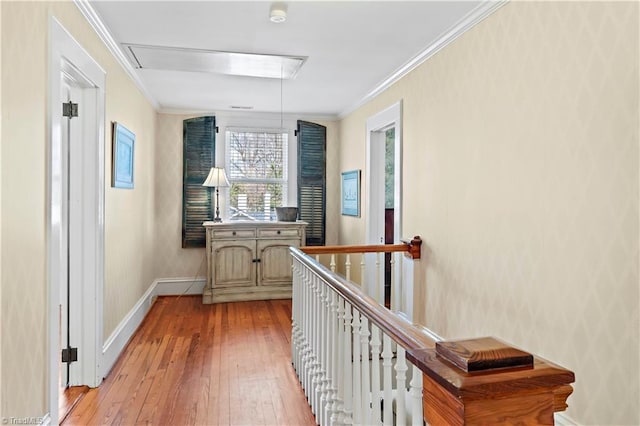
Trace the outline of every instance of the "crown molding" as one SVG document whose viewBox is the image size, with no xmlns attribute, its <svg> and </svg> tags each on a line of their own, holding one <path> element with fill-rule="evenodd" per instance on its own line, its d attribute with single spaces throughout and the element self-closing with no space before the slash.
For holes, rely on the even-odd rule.
<svg viewBox="0 0 640 426">
<path fill-rule="evenodd" d="M 454 25 L 454 26 L 445 32 L 424 50 L 399 68 L 379 84 L 355 104 L 341 112 L 338 116 L 341 119 L 373 99 L 434 55 L 460 36 L 510 1 L 511 0 L 485 0 Z"/>
<path fill-rule="evenodd" d="M 139 89 L 156 110 L 160 110 L 160 105 L 145 86 L 135 70 L 131 65 L 124 53 L 107 28 L 104 24 L 99 16 L 88 0 L 73 0 L 75 4 L 78 8 L 110 52 Z"/>
<path fill-rule="evenodd" d="M 204 110 L 184 109 L 160 108 L 157 112 L 161 114 L 182 115 L 214 115 L 218 118 L 241 118 L 248 117 L 255 118 L 279 120 L 281 117 L 280 113 L 259 111 L 241 111 L 219 110 Z M 323 114 L 303 113 L 298 114 L 285 112 L 282 116 L 285 120 L 300 120 L 338 121 L 339 117 L 336 115 Z"/>
</svg>

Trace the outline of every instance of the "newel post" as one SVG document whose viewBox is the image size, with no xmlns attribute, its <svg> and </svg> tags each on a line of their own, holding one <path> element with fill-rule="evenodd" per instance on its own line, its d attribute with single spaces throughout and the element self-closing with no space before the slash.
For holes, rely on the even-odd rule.
<svg viewBox="0 0 640 426">
<path fill-rule="evenodd" d="M 566 409 L 566 400 L 573 390 L 570 385 L 575 379 L 573 372 L 510 346 L 494 338 L 487 337 L 462 341 L 436 342 L 436 349 L 421 349 L 407 352 L 407 358 L 423 371 L 423 411 L 425 421 L 431 424 L 464 425 L 493 424 L 531 424 L 554 425 L 554 412 Z"/>
</svg>

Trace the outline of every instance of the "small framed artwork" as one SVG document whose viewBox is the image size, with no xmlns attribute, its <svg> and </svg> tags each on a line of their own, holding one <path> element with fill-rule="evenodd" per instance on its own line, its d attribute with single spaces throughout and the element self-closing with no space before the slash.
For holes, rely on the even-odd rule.
<svg viewBox="0 0 640 426">
<path fill-rule="evenodd" d="M 353 216 L 360 217 L 360 170 L 352 170 L 354 171 L 342 172 L 342 196 L 341 200 L 342 210 L 342 215 Z"/>
<path fill-rule="evenodd" d="M 119 123 L 113 122 L 112 166 L 112 187 L 131 189 L 134 187 L 134 158 L 135 136 L 132 132 Z"/>
</svg>

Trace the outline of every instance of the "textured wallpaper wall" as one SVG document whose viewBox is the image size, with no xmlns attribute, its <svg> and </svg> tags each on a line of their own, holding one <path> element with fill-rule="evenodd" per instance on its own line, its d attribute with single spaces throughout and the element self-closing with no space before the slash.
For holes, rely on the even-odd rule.
<svg viewBox="0 0 640 426">
<path fill-rule="evenodd" d="M 155 261 L 155 270 L 156 278 L 182 277 L 206 277 L 207 271 L 205 260 L 205 250 L 201 248 L 193 248 L 185 249 L 181 248 L 182 202 L 183 144 L 183 120 L 204 114 L 189 115 L 167 114 L 158 114 L 156 164 L 156 168 L 159 172 L 156 179 L 155 192 L 155 209 L 157 218 Z"/>
<path fill-rule="evenodd" d="M 640 424 L 639 228 L 639 6 L 637 2 L 511 2 L 472 29 L 370 103 L 345 118 L 341 124 L 341 160 L 344 168 L 364 168 L 365 119 L 399 99 L 403 99 L 404 147 L 403 229 L 424 238 L 426 258 L 420 264 L 424 287 L 419 290 L 419 321 L 447 339 L 493 335 L 576 371 L 577 382 L 566 414 L 581 424 Z M 357 242 L 364 234 L 364 219 L 341 218 L 341 242 Z"/>
<path fill-rule="evenodd" d="M 1 206 L 2 194 L 2 174 L 0 171 L 0 319 L 2 319 L 2 305 L 3 307 L 2 298 L 2 244 L 2 210 Z M 1 72 L 0 75 L 0 166 L 2 163 L 2 85 Z M 2 386 L 0 384 L 0 418 L 4 418 L 2 406 L 3 394 Z M 2 383 L 2 348 L 0 344 L 0 383 Z M 2 2 L 0 2 L 0 36 L 2 33 Z M 2 70 L 2 54 L 1 41 L 0 44 L 0 70 Z M 1 325 L 0 328 L 0 342 L 2 342 L 3 332 Z"/>
<path fill-rule="evenodd" d="M 153 198 L 155 111 L 125 74 L 72 2 L 2 2 L 1 51 L 4 66 L 1 73 L 2 95 L 1 219 L 2 223 L 1 248 L 2 252 L 1 269 L 2 292 L 0 353 L 2 357 L 1 373 L 2 415 L 15 417 L 40 416 L 47 412 L 47 303 L 45 222 L 46 218 L 46 172 L 48 21 L 50 15 L 54 15 L 72 35 L 107 72 L 106 125 L 106 171 L 104 333 L 106 338 L 140 298 L 153 280 L 153 237 L 154 233 Z M 110 185 L 111 147 L 110 121 L 120 121 L 136 134 L 135 173 L 135 190 L 113 190 Z M 16 356 L 17 347 L 22 349 L 20 355 Z"/>
</svg>

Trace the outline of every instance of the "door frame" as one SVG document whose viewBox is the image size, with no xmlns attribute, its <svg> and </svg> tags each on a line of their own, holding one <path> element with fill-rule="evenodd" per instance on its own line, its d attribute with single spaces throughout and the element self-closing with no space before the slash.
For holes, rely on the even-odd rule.
<svg viewBox="0 0 640 426">
<path fill-rule="evenodd" d="M 62 105 L 60 85 L 62 73 L 72 74 L 78 81 L 83 81 L 81 115 L 77 118 L 81 123 L 82 152 L 77 156 L 79 163 L 69 165 L 80 169 L 83 183 L 76 193 L 69 195 L 81 199 L 80 209 L 82 236 L 77 243 L 81 247 L 82 259 L 71 259 L 81 265 L 81 279 L 70 287 L 70 332 L 77 340 L 79 361 L 74 364 L 68 383 L 75 385 L 97 386 L 102 380 L 100 369 L 102 354 L 103 328 L 104 248 L 105 138 L 105 95 L 106 73 L 53 16 L 49 18 L 49 102 L 47 112 L 48 145 L 47 149 L 46 202 L 47 277 L 48 299 L 48 365 L 49 371 L 48 402 L 49 414 L 53 423 L 58 424 L 58 376 L 60 367 L 58 310 L 61 281 L 61 265 L 66 264 L 66 250 L 62 251 L 62 233 L 66 231 L 65 224 L 61 221 L 65 178 L 68 172 L 62 157 L 66 153 L 61 136 Z"/>
<path fill-rule="evenodd" d="M 385 130 L 395 127 L 394 169 L 394 242 L 398 242 L 402 235 L 402 104 L 402 99 L 368 118 L 366 124 L 366 164 L 365 183 L 367 189 L 365 231 L 366 244 L 384 244 L 385 177 L 383 173 L 374 173 L 373 170 L 384 170 L 385 150 Z M 374 297 L 378 292 L 371 283 L 376 283 L 376 275 L 381 273 L 375 269 L 375 259 L 367 259 L 366 278 L 368 294 Z M 400 282 L 398 273 L 400 268 L 396 264 L 395 282 Z"/>
</svg>

